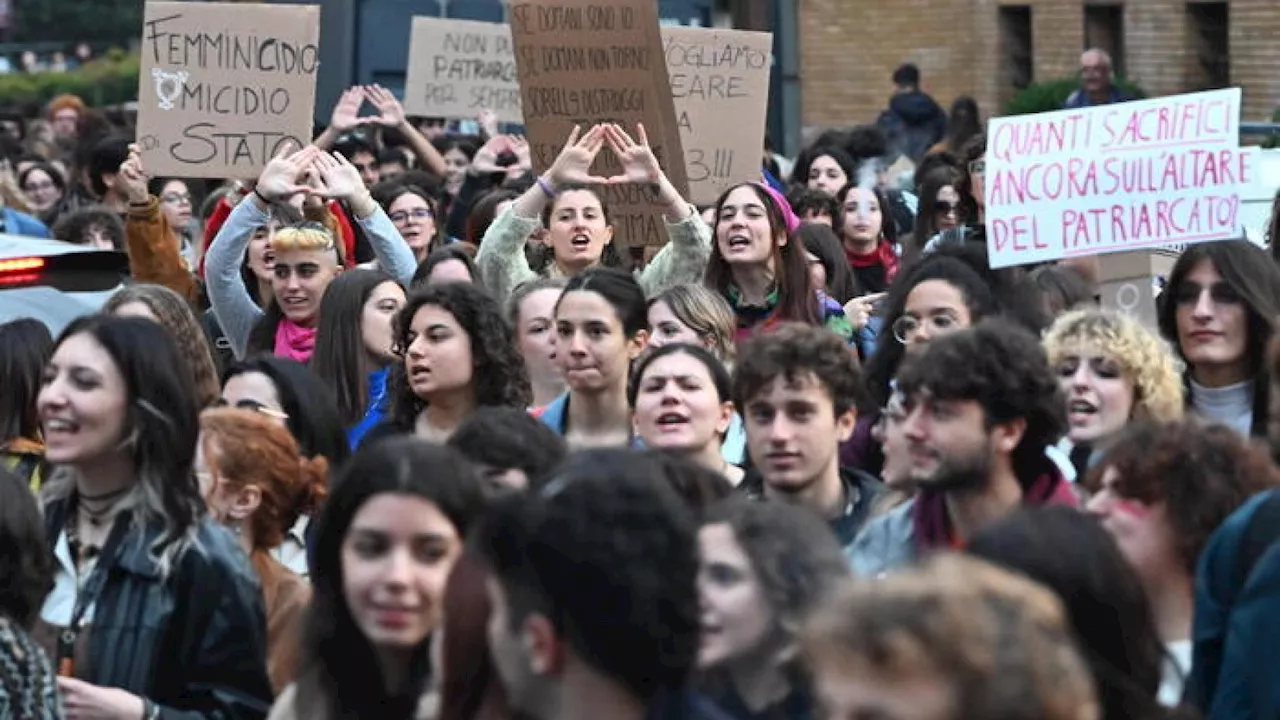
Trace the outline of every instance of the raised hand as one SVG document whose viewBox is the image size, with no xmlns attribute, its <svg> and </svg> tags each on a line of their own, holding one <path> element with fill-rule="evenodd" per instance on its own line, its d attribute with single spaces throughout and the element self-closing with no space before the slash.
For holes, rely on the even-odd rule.
<svg viewBox="0 0 1280 720">
<path fill-rule="evenodd" d="M 532 170 L 531 150 L 528 141 L 522 136 L 512 135 L 508 137 L 511 151 L 516 155 L 517 161 L 516 167 L 520 168 L 521 172 Z M 508 172 L 512 172 L 511 168 L 508 168 Z"/>
<path fill-rule="evenodd" d="M 141 155 L 140 147 L 136 144 L 130 144 L 128 157 L 121 165 L 115 179 L 114 185 L 117 192 L 127 197 L 131 204 L 141 205 L 146 203 L 149 197 L 148 186 L 148 180 Z"/>
<path fill-rule="evenodd" d="M 320 153 L 314 154 L 310 165 L 314 178 L 314 184 L 320 194 L 328 198 L 350 200 L 367 193 L 366 189 L 357 168 L 339 153 Z"/>
<path fill-rule="evenodd" d="M 582 135 L 580 126 L 575 125 L 563 149 L 546 173 L 548 181 L 557 187 L 568 184 L 607 183 L 607 178 L 591 175 L 590 168 L 605 142 L 605 125 L 596 125 Z"/>
<path fill-rule="evenodd" d="M 379 85 L 373 85 L 363 88 L 363 95 L 380 113 L 377 117 L 372 119 L 375 123 L 384 127 L 398 128 L 406 122 L 405 112 L 402 105 L 392 92 Z"/>
<path fill-rule="evenodd" d="M 477 175 L 502 172 L 506 169 L 497 166 L 497 159 L 505 151 L 511 149 L 508 137 L 500 135 L 493 135 L 476 153 L 469 168 Z"/>
<path fill-rule="evenodd" d="M 603 126 L 604 136 L 623 167 L 623 174 L 606 179 L 609 184 L 656 184 L 662 178 L 663 172 L 657 159 L 650 148 L 646 132 L 642 124 L 637 124 L 638 144 L 620 125 L 611 124 Z"/>
<path fill-rule="evenodd" d="M 353 86 L 344 92 L 335 106 L 330 121 L 330 126 L 335 132 L 342 133 L 348 132 L 367 122 L 359 116 L 359 111 L 366 98 L 366 90 L 359 86 Z"/>
<path fill-rule="evenodd" d="M 324 154 L 317 148 L 310 145 L 295 152 L 294 143 L 287 143 L 266 166 L 259 176 L 256 185 L 256 192 L 264 199 L 270 202 L 282 202 L 297 194 L 311 192 L 311 188 L 304 184 L 303 175 L 312 165 L 316 156 Z"/>
</svg>

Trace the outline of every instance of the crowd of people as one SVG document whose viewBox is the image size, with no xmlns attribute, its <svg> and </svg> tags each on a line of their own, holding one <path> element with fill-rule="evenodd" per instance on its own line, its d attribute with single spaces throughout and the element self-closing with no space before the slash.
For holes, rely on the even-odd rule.
<svg viewBox="0 0 1280 720">
<path fill-rule="evenodd" d="M 192 718 L 669 719 L 1246 719 L 1280 714 L 1280 687 L 1268 654 L 1279 636 L 1280 442 L 1280 266 L 1270 252 L 1244 239 L 1188 246 L 1157 298 L 1158 327 L 1099 307 L 1095 259 L 992 270 L 983 225 L 985 139 L 976 105 L 962 97 L 947 118 L 909 65 L 894 75 L 893 119 L 821 134 L 790 164 L 766 152 L 759 180 L 730 186 L 711 207 L 693 206 L 667 178 L 640 126 L 577 126 L 549 167 L 535 174 L 527 142 L 480 115 L 481 137 L 454 136 L 439 119 L 412 120 L 381 86 L 349 88 L 310 145 L 282 147 L 257 176 L 218 184 L 151 176 L 132 137 L 71 97 L 49 105 L 56 142 L 9 153 L 4 230 L 124 251 L 133 277 L 100 311 L 53 333 L 33 319 L 0 324 L 0 717 L 141 720 Z M 641 266 L 613 225 L 601 186 L 611 181 L 646 185 L 668 241 Z M 591 174 L 600 153 L 614 153 L 625 171 L 611 180 Z"/>
</svg>

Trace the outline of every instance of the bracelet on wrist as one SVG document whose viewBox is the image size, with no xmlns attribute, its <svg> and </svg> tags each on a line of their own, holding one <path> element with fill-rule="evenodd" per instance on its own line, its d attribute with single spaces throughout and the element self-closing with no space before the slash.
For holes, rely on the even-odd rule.
<svg viewBox="0 0 1280 720">
<path fill-rule="evenodd" d="M 274 203 L 263 195 L 256 186 L 251 193 L 258 198 L 263 204 L 269 207 Z"/>
<path fill-rule="evenodd" d="M 540 176 L 536 179 L 536 183 L 548 199 L 553 199 L 558 195 L 550 183 L 544 177 Z"/>
</svg>

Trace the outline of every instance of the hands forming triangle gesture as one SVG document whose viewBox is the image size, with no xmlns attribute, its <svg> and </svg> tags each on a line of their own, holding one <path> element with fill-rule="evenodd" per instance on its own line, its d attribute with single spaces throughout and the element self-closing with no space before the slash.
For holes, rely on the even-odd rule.
<svg viewBox="0 0 1280 720">
<path fill-rule="evenodd" d="M 600 124 L 592 127 L 585 133 L 581 133 L 581 127 L 575 125 L 563 149 L 546 173 L 549 181 L 555 186 L 570 184 L 658 184 L 663 176 L 663 171 L 649 144 L 646 131 L 641 123 L 635 128 L 639 143 L 618 124 Z M 618 159 L 623 169 L 622 174 L 606 177 L 591 174 L 590 169 L 599 152 L 607 145 Z"/>
</svg>

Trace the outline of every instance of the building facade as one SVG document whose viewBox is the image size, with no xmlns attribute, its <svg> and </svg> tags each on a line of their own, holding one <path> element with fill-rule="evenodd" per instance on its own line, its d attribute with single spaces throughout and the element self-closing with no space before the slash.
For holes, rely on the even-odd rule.
<svg viewBox="0 0 1280 720">
<path fill-rule="evenodd" d="M 798 0 L 803 119 L 806 127 L 842 126 L 872 122 L 886 106 L 893 89 L 890 77 L 897 65 L 910 61 L 920 66 L 924 89 L 946 108 L 958 95 L 973 95 L 985 115 L 999 114 L 1005 103 L 1025 84 L 1077 75 L 1081 50 L 1099 46 L 1112 54 L 1117 70 L 1153 96 L 1232 86 L 1242 86 L 1244 121 L 1268 122 L 1280 103 L 1280 0 L 1232 0 L 1218 3 L 1177 0 L 1094 1 L 1068 0 Z"/>
</svg>

